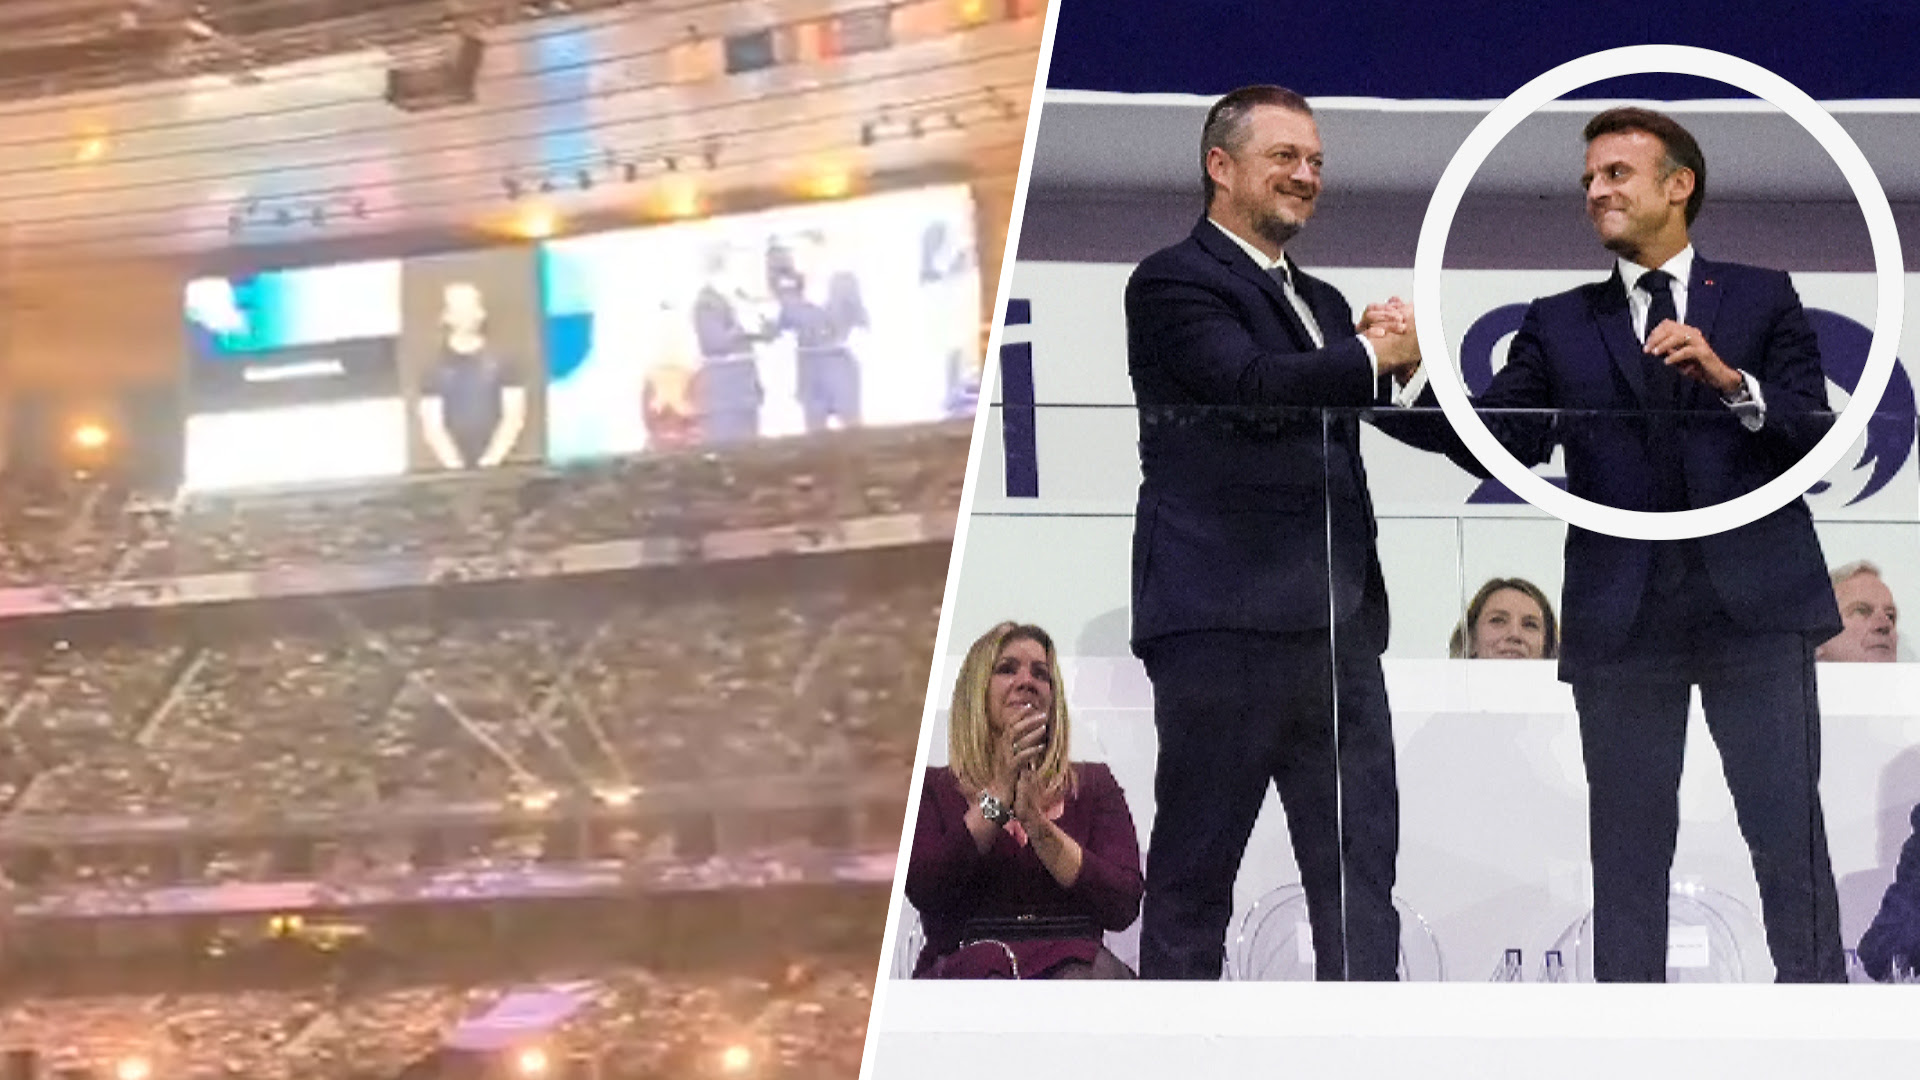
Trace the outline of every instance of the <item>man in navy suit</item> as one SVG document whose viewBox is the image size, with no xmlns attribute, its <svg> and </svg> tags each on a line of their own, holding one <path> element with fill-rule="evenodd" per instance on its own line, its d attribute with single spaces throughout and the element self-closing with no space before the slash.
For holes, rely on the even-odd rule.
<svg viewBox="0 0 1920 1080">
<path fill-rule="evenodd" d="M 1897 863 L 1895 879 L 1884 893 L 1880 907 L 1869 928 L 1860 939 L 1858 953 L 1866 972 L 1879 982 L 1893 981 L 1913 976 L 1920 967 L 1920 804 L 1910 812 L 1910 822 L 1914 831 L 1904 843 Z"/>
<path fill-rule="evenodd" d="M 1842 628 L 1808 506 L 1800 498 L 1749 525 L 1693 540 L 1648 542 L 1570 529 L 1566 540 L 1561 675 L 1574 689 L 1588 782 L 1596 976 L 1603 981 L 1665 981 L 1669 875 L 1678 831 L 1678 797 L 1691 686 L 1697 686 L 1755 869 L 1772 956 L 1781 982 L 1844 981 L 1837 903 L 1817 788 L 1820 746 L 1814 648 Z M 1705 195 L 1705 160 L 1693 136 L 1669 117 L 1643 109 L 1619 107 L 1589 121 L 1584 182 L 1589 219 L 1618 264 L 1611 278 L 1534 302 L 1479 408 L 1595 410 L 1547 423 L 1493 416 L 1488 425 L 1515 456 L 1528 465 L 1542 463 L 1556 441 L 1564 448 L 1570 493 L 1625 510 L 1668 512 L 1715 505 L 1759 488 L 1797 462 L 1832 426 L 1816 338 L 1786 273 L 1698 258 L 1688 235 Z"/>
<path fill-rule="evenodd" d="M 1142 261 L 1126 290 L 1130 372 L 1139 413 L 1142 472 L 1133 549 L 1133 645 L 1153 684 L 1159 748 L 1140 952 L 1143 978 L 1218 979 L 1240 859 L 1270 783 L 1278 788 L 1304 887 L 1319 979 L 1395 979 L 1399 932 L 1391 899 L 1398 839 L 1398 804 L 1390 720 L 1379 658 L 1387 638 L 1386 598 L 1374 546 L 1374 520 L 1354 421 L 1322 410 L 1382 402 L 1391 377 L 1417 367 L 1418 344 L 1400 318 L 1370 341 L 1335 288 L 1300 272 L 1281 250 L 1312 213 L 1321 188 L 1321 143 L 1307 101 L 1279 87 L 1248 87 L 1221 98 L 1207 118 L 1202 141 L 1207 213 L 1189 238 Z"/>
</svg>

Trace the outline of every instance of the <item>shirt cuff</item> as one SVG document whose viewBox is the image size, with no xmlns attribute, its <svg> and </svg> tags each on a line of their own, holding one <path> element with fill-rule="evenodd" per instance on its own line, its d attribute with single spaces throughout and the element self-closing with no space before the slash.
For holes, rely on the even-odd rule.
<svg viewBox="0 0 1920 1080">
<path fill-rule="evenodd" d="M 1356 335 L 1366 353 L 1370 367 L 1373 382 L 1377 385 L 1380 375 L 1378 358 L 1374 348 L 1366 335 Z"/>
<path fill-rule="evenodd" d="M 1757 380 L 1749 373 L 1741 372 L 1743 383 L 1743 395 L 1736 400 L 1722 399 L 1724 404 L 1737 416 L 1743 428 L 1750 432 L 1757 432 L 1764 426 L 1765 406 L 1760 386 Z"/>
<path fill-rule="evenodd" d="M 1403 387 L 1398 387 L 1393 394 L 1392 402 L 1396 407 L 1406 408 L 1416 405 L 1427 384 L 1428 378 L 1426 370 L 1422 364 Z"/>
</svg>

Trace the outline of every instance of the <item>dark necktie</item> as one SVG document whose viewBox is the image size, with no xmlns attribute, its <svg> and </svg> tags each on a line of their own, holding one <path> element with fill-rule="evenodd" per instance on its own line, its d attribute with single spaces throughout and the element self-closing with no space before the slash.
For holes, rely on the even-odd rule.
<svg viewBox="0 0 1920 1080">
<path fill-rule="evenodd" d="M 1683 376 L 1667 365 L 1662 357 L 1644 354 L 1647 388 L 1646 406 L 1651 412 L 1648 428 L 1648 449 L 1655 476 L 1655 509 L 1661 511 L 1686 510 L 1687 502 L 1677 416 L 1672 413 L 1681 407 Z M 1663 270 L 1651 270 L 1642 275 L 1636 286 L 1648 294 L 1650 302 L 1643 339 L 1665 320 L 1679 321 L 1672 291 L 1673 276 Z"/>
<path fill-rule="evenodd" d="M 1673 277 L 1663 270 L 1651 270 L 1642 275 L 1636 286 L 1648 294 L 1650 302 L 1646 324 L 1646 333 L 1642 335 L 1642 342 L 1664 321 L 1678 321 L 1677 309 L 1672 292 Z M 1648 406 L 1655 409 L 1674 409 L 1680 406 L 1682 376 L 1665 364 L 1663 358 L 1647 355 L 1648 383 Z"/>
</svg>

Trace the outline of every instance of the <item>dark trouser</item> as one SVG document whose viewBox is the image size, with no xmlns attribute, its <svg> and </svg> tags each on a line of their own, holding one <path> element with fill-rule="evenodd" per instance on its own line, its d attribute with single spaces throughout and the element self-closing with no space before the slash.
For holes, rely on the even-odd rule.
<svg viewBox="0 0 1920 1080">
<path fill-rule="evenodd" d="M 802 406 L 807 432 L 826 431 L 830 419 L 837 418 L 845 428 L 857 427 L 861 421 L 861 385 L 858 361 L 850 350 L 842 348 L 826 349 L 801 349 L 797 357 L 797 396 Z"/>
<path fill-rule="evenodd" d="M 723 444 L 750 441 L 760 435 L 760 410 L 763 399 L 756 362 L 750 357 L 735 359 L 708 359 L 695 377 L 693 389 L 700 417 L 701 441 L 707 444 Z"/>
<path fill-rule="evenodd" d="M 1400 921 L 1391 901 L 1398 842 L 1398 795 L 1388 703 L 1378 655 L 1342 648 L 1335 680 L 1325 630 L 1295 634 L 1212 632 L 1176 635 L 1145 643 L 1144 661 L 1153 686 L 1159 747 L 1155 784 L 1155 815 L 1148 856 L 1140 958 L 1143 979 L 1218 979 L 1231 917 L 1234 880 L 1269 782 L 1278 789 L 1306 896 L 1318 979 L 1387 981 L 1397 978 Z M 1338 738 L 1335 721 L 1335 684 L 1338 689 Z"/>
<path fill-rule="evenodd" d="M 1801 634 L 1742 632 L 1722 613 L 1696 560 L 1677 588 L 1652 590 L 1630 647 L 1614 662 L 1582 666 L 1572 677 L 1589 789 L 1589 844 L 1593 868 L 1595 973 L 1601 981 L 1662 982 L 1666 973 L 1669 875 L 1679 826 L 1678 792 L 1684 757 L 1690 685 L 1699 684 L 1708 728 L 1718 750 L 1740 828 L 1752 856 L 1770 951 L 1780 982 L 1837 982 L 1846 979 L 1836 894 L 1818 793 L 1821 735 L 1812 645 Z"/>
</svg>

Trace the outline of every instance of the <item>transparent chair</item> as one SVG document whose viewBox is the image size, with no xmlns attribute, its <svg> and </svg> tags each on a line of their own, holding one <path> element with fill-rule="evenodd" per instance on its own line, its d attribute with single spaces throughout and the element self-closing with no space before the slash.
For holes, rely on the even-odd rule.
<svg viewBox="0 0 1920 1080">
<path fill-rule="evenodd" d="M 1274 889 L 1257 900 L 1243 914 L 1227 942 L 1226 978 L 1237 981 L 1313 981 L 1315 976 L 1313 948 L 1303 887 L 1295 883 Z M 1393 900 L 1401 920 L 1401 936 L 1398 970 L 1401 981 L 1442 982 L 1447 978 L 1444 953 L 1429 923 L 1397 895 Z"/>
<path fill-rule="evenodd" d="M 1675 883 L 1669 895 L 1669 945 L 1667 981 L 1679 983 L 1730 983 L 1767 981 L 1765 930 L 1749 907 L 1719 890 L 1691 883 Z M 1568 959 L 1566 981 L 1595 982 L 1592 943 L 1593 914 L 1591 909 L 1563 933 L 1552 948 Z"/>
<path fill-rule="evenodd" d="M 891 977 L 897 979 L 908 979 L 912 977 L 916 961 L 925 944 L 925 934 L 919 915 L 911 905 L 903 905 L 902 922 L 896 940 L 891 969 Z"/>
<path fill-rule="evenodd" d="M 1116 932 L 1107 932 L 1104 936 L 1104 946 L 1132 971 L 1137 973 L 1139 969 L 1139 945 L 1141 922 L 1137 917 L 1126 929 Z"/>
</svg>

